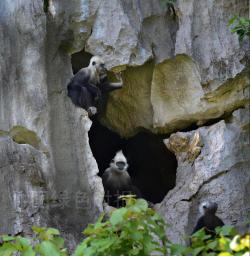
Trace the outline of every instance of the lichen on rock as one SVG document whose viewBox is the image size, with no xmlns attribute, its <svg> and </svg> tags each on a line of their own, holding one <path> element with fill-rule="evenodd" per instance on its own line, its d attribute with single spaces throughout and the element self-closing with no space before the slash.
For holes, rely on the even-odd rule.
<svg viewBox="0 0 250 256">
<path fill-rule="evenodd" d="M 201 138 L 198 130 L 192 136 L 181 133 L 175 133 L 171 135 L 169 139 L 165 139 L 164 142 L 168 149 L 177 155 L 182 155 L 183 157 L 183 161 L 187 161 L 192 164 L 201 152 L 202 144 Z"/>
<path fill-rule="evenodd" d="M 9 135 L 12 137 L 13 141 L 19 144 L 28 144 L 32 146 L 37 149 L 39 149 L 39 148 L 41 141 L 40 139 L 35 132 L 28 129 L 24 127 L 20 126 L 15 126 L 10 129 Z"/>
</svg>

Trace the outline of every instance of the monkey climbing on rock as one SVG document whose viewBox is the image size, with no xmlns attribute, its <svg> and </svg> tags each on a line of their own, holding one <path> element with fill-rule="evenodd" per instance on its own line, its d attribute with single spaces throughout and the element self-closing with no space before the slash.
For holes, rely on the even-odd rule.
<svg viewBox="0 0 250 256">
<path fill-rule="evenodd" d="M 84 109 L 88 112 L 89 116 L 92 116 L 96 114 L 98 110 L 97 108 L 102 101 L 104 96 L 109 92 L 123 87 L 123 84 L 121 80 L 121 76 L 119 76 L 120 82 L 114 83 L 109 83 L 107 76 L 107 70 L 104 62 L 101 57 L 97 56 L 91 57 L 91 59 L 88 67 L 83 68 L 76 73 L 73 77 L 69 83 L 67 87 L 68 91 L 68 95 L 76 106 L 80 107 Z"/>
</svg>

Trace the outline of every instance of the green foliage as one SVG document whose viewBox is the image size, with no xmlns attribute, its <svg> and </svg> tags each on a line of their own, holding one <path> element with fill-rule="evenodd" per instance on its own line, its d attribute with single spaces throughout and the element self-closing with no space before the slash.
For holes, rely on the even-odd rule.
<svg viewBox="0 0 250 256">
<path fill-rule="evenodd" d="M 237 33 L 238 36 L 240 41 L 241 41 L 245 38 L 243 37 L 250 37 L 250 20 L 242 17 L 234 16 L 231 20 L 230 18 L 228 25 L 231 26 L 232 26 L 231 32 L 233 33 Z"/>
<path fill-rule="evenodd" d="M 35 237 L 32 239 L 24 238 L 20 236 L 10 236 L 4 235 L 0 237 L 0 240 L 2 240 L 2 244 L 0 246 L 0 256 L 8 256 L 17 255 L 26 256 L 33 256 L 37 255 L 44 256 L 68 256 L 67 251 L 64 247 L 64 240 L 60 236 L 59 230 L 52 228 L 48 228 L 32 227 L 34 234 L 35 232 Z"/>
<path fill-rule="evenodd" d="M 212 238 L 211 235 L 207 235 L 204 229 L 202 229 L 193 234 L 191 238 L 191 244 L 189 247 L 173 244 L 169 246 L 169 255 L 184 256 L 250 256 L 246 253 L 250 251 L 250 234 L 243 236 L 238 235 L 234 228 L 230 226 L 217 227 L 215 237 Z"/>
<path fill-rule="evenodd" d="M 123 197 L 126 201 L 126 207 L 114 210 L 107 221 L 103 222 L 103 216 L 100 217 L 96 224 L 91 224 L 85 229 L 84 233 L 87 237 L 77 248 L 74 256 L 108 256 L 127 255 L 129 256 L 136 255 L 140 256 L 149 255 L 153 252 L 159 252 L 165 255 L 166 251 L 166 246 L 165 225 L 163 220 L 156 212 L 149 208 L 147 202 L 141 198 L 137 200 L 128 196 Z"/>
<path fill-rule="evenodd" d="M 160 216 L 153 210 L 149 208 L 147 202 L 141 198 L 137 200 L 130 196 L 124 196 L 126 203 L 126 207 L 114 210 L 108 220 L 104 221 L 102 214 L 95 224 L 90 224 L 83 232 L 86 237 L 81 244 L 78 245 L 72 256 L 140 256 L 159 255 L 182 256 L 249 256 L 250 246 L 250 233 L 243 236 L 238 235 L 234 229 L 229 226 L 224 226 L 216 229 L 216 234 L 213 238 L 202 229 L 195 233 L 191 238 L 191 246 L 186 246 L 172 243 L 168 241 L 165 235 L 165 229 L 166 225 Z M 0 236 L 0 255 L 3 256 L 67 256 L 68 254 L 64 246 L 64 240 L 61 238 L 58 230 L 53 228 L 47 228 L 33 227 L 34 238 L 30 239 L 19 236 Z"/>
</svg>

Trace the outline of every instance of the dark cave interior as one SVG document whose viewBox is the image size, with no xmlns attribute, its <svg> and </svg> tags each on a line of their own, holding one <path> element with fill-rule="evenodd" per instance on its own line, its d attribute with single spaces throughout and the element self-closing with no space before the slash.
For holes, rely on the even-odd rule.
<svg viewBox="0 0 250 256">
<path fill-rule="evenodd" d="M 92 56 L 91 54 L 84 51 L 80 51 L 80 52 L 75 53 L 71 55 L 71 62 L 72 66 L 73 74 L 77 73 L 81 68 L 86 67 L 89 65 L 89 62 Z"/>
<path fill-rule="evenodd" d="M 90 147 L 97 162 L 100 176 L 102 175 L 106 168 L 108 168 L 110 162 L 118 150 L 122 149 L 122 150 L 128 161 L 129 166 L 128 171 L 134 183 L 140 190 L 144 198 L 153 203 L 157 203 L 161 202 L 169 190 L 170 190 L 175 186 L 176 176 L 177 162 L 174 154 L 168 150 L 162 141 L 163 137 L 147 132 L 141 132 L 129 139 L 123 139 L 116 133 L 103 126 L 96 120 L 94 120 L 91 128 L 89 134 Z"/>
<path fill-rule="evenodd" d="M 99 168 L 99 175 L 101 176 L 105 170 L 105 169 L 109 167 L 110 162 L 118 150 L 122 149 L 128 161 L 129 167 L 128 171 L 132 179 L 134 184 L 138 187 L 142 194 L 143 198 L 153 203 L 157 203 L 161 202 L 169 190 L 171 190 L 175 185 L 176 177 L 177 161 L 175 155 L 167 149 L 163 142 L 163 138 L 166 138 L 166 136 L 155 135 L 149 132 L 144 131 L 128 139 L 121 138 L 118 134 L 101 125 L 96 116 L 92 119 L 93 123 L 89 132 L 89 138 L 90 146 Z M 81 51 L 72 55 L 71 61 L 72 63 L 72 69 L 74 74 L 80 69 L 87 66 L 92 55 L 83 51 Z"/>
</svg>

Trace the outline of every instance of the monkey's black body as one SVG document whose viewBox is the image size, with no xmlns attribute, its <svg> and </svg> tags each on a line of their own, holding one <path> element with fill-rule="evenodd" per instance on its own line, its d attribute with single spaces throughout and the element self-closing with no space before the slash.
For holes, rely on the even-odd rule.
<svg viewBox="0 0 250 256">
<path fill-rule="evenodd" d="M 96 85 L 90 82 L 90 75 L 85 73 L 82 69 L 80 71 L 76 73 L 69 83 L 67 87 L 68 91 L 68 95 L 71 99 L 73 103 L 77 106 L 87 110 L 91 107 L 97 107 L 97 108 L 104 104 L 105 99 L 107 94 L 111 91 L 117 89 L 119 89 L 119 87 L 115 87 L 110 84 L 106 76 L 100 80 L 100 83 Z"/>
<path fill-rule="evenodd" d="M 213 235 L 211 236 L 215 235 L 215 228 L 218 227 L 224 226 L 224 223 L 220 218 L 213 214 L 206 214 L 199 218 L 199 219 L 192 233 L 193 234 L 202 228 L 204 228 L 206 234 Z"/>
<path fill-rule="evenodd" d="M 216 216 L 216 212 L 218 207 L 217 203 L 208 201 L 209 202 L 203 202 L 200 206 L 200 211 L 203 215 L 199 218 L 197 223 L 192 233 L 193 234 L 202 228 L 205 230 L 206 234 L 214 236 L 216 227 L 220 227 L 224 225 L 223 221 L 218 217 Z"/>
<path fill-rule="evenodd" d="M 112 169 L 113 168 L 108 168 L 104 173 L 102 177 L 103 184 L 105 191 L 105 201 L 110 205 L 114 207 L 119 207 L 124 206 L 123 202 L 119 198 L 119 196 L 124 195 L 132 194 L 138 196 L 136 197 L 141 197 L 141 194 L 138 188 L 133 185 L 130 177 L 127 171 L 122 171 L 124 172 L 120 174 L 116 174 Z"/>
<path fill-rule="evenodd" d="M 71 80 L 67 87 L 68 91 L 68 95 L 76 106 L 83 108 L 88 111 L 88 108 L 92 106 L 96 106 L 98 98 L 101 96 L 101 92 L 99 88 L 96 86 L 89 83 L 89 77 L 91 76 L 86 76 L 86 75 L 80 72 L 78 72 Z"/>
</svg>

